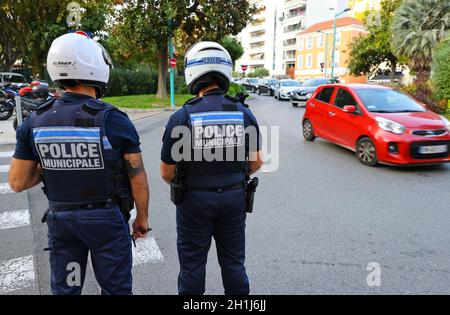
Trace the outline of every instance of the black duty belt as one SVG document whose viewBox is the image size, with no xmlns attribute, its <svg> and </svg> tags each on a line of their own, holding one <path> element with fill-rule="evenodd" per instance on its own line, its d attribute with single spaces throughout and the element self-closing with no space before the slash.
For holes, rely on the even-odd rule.
<svg viewBox="0 0 450 315">
<path fill-rule="evenodd" d="M 215 192 L 219 193 L 227 191 L 240 189 L 245 187 L 245 186 L 244 182 L 239 182 L 239 183 L 228 186 L 218 187 L 209 187 L 187 186 L 185 187 L 186 191 L 200 191 L 211 192 Z"/>
<path fill-rule="evenodd" d="M 87 203 L 81 204 L 66 204 L 49 201 L 49 210 L 52 211 L 66 211 L 85 210 L 104 209 L 108 209 L 112 208 L 117 205 L 116 204 L 116 203 L 110 200 L 102 202 Z"/>
</svg>

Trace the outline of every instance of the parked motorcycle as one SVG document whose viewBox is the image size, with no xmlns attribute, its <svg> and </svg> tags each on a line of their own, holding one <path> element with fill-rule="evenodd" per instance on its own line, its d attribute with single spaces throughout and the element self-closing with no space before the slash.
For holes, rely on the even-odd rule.
<svg viewBox="0 0 450 315">
<path fill-rule="evenodd" d="M 0 84 L 0 120 L 8 120 L 12 115 L 14 111 L 15 105 L 16 107 L 15 100 L 15 93 L 10 87 L 11 83 L 3 83 L 5 84 Z"/>
</svg>

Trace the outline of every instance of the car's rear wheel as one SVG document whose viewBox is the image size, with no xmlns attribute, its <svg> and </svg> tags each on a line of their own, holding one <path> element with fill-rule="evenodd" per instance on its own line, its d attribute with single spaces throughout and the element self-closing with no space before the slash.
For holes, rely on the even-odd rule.
<svg viewBox="0 0 450 315">
<path fill-rule="evenodd" d="M 312 124 L 310 120 L 309 119 L 305 119 L 303 122 L 303 135 L 305 139 L 306 140 L 311 142 L 315 140 L 316 138 Z"/>
<path fill-rule="evenodd" d="M 298 107 L 298 103 L 296 103 L 292 102 L 292 106 L 294 107 Z"/>
<path fill-rule="evenodd" d="M 379 163 L 378 162 L 376 147 L 372 140 L 368 137 L 364 137 L 358 141 L 356 148 L 356 153 L 357 157 L 361 163 L 367 166 L 375 166 Z"/>
</svg>

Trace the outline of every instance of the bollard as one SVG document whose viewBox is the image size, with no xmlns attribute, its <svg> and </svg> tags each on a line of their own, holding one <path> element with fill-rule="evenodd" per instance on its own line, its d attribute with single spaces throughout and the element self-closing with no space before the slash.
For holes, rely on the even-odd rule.
<svg viewBox="0 0 450 315">
<path fill-rule="evenodd" d="M 16 112 L 18 124 L 19 127 L 21 125 L 23 120 L 22 113 L 21 100 L 21 96 L 18 94 L 16 94 L 15 98 L 16 108 Z"/>
</svg>

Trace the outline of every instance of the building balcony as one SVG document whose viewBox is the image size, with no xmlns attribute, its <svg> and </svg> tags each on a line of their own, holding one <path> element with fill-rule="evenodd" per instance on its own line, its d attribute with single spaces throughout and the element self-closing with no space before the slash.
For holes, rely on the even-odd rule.
<svg viewBox="0 0 450 315">
<path fill-rule="evenodd" d="M 305 0 L 285 0 L 284 2 L 284 6 L 286 10 L 290 9 L 299 8 L 306 8 L 307 1 Z"/>
<path fill-rule="evenodd" d="M 264 46 L 250 47 L 250 50 L 249 48 L 248 52 L 250 55 L 261 53 L 264 53 L 265 51 L 265 46 L 263 45 Z"/>
<path fill-rule="evenodd" d="M 266 36 L 265 35 L 261 35 L 261 36 L 250 37 L 248 42 L 251 44 L 256 44 L 261 43 L 263 45 L 265 44 L 265 40 Z"/>
</svg>

